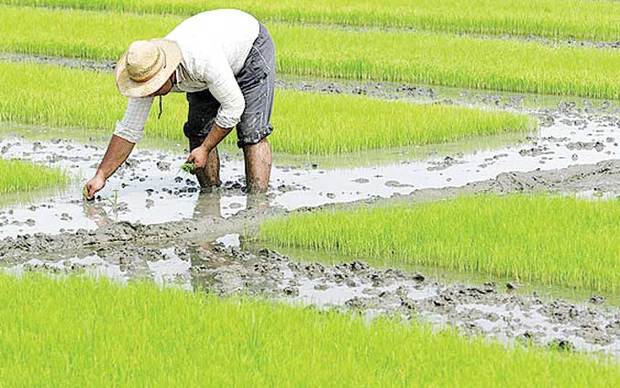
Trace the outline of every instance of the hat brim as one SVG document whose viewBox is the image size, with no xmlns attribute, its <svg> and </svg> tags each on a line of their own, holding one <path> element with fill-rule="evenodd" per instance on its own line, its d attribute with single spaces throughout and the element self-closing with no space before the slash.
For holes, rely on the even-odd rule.
<svg viewBox="0 0 620 388">
<path fill-rule="evenodd" d="M 116 64 L 115 72 L 116 84 L 119 91 L 122 95 L 129 97 L 145 97 L 152 94 L 161 88 L 180 64 L 182 57 L 181 51 L 178 45 L 173 41 L 162 39 L 155 39 L 150 41 L 157 45 L 163 52 L 165 56 L 165 60 L 164 65 L 157 74 L 148 80 L 143 82 L 138 82 L 131 80 L 126 68 L 126 51 Z"/>
</svg>

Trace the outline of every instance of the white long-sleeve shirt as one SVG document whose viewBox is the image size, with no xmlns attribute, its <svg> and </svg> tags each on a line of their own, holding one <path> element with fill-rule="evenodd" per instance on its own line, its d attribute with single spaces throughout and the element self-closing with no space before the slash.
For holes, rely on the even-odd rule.
<svg viewBox="0 0 620 388">
<path fill-rule="evenodd" d="M 238 123 L 245 108 L 245 100 L 235 78 L 243 66 L 253 44 L 259 33 L 259 22 L 252 16 L 239 10 L 225 9 L 204 12 L 186 19 L 164 38 L 175 41 L 180 48 L 182 55 L 181 65 L 176 70 L 177 83 L 172 92 L 196 92 L 208 89 L 221 105 L 214 123 L 223 128 L 232 128 Z M 117 122 L 114 134 L 136 144 L 142 137 L 145 125 L 154 97 L 130 98 L 123 119 Z"/>
</svg>

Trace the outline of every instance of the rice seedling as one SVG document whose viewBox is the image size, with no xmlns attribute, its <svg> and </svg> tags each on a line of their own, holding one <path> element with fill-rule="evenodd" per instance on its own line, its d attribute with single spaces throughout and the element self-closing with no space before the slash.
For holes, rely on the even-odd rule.
<svg viewBox="0 0 620 388">
<path fill-rule="evenodd" d="M 238 8 L 248 11 L 262 20 L 291 22 L 336 24 L 365 27 L 369 26 L 413 28 L 417 30 L 529 36 L 534 35 L 555 38 L 570 38 L 613 41 L 620 39 L 620 5 L 617 1 L 541 0 L 534 2 L 526 0 L 451 0 L 447 1 L 419 0 L 393 0 L 388 6 L 378 0 L 318 0 L 303 3 L 303 8 L 297 0 L 264 1 L 244 0 L 229 1 L 221 0 L 60 0 L 0 0 L 3 4 L 60 7 L 127 12 L 190 15 L 206 10 L 220 8 Z"/>
<path fill-rule="evenodd" d="M 0 159 L 0 194 L 20 193 L 44 188 L 67 185 L 69 179 L 64 172 L 57 168 L 51 168 L 29 162 L 14 160 L 4 160 Z"/>
<path fill-rule="evenodd" d="M 196 168 L 193 162 L 186 162 L 181 165 L 180 169 L 186 173 L 194 175 L 196 172 Z"/>
<path fill-rule="evenodd" d="M 377 31 L 361 32 L 342 31 L 316 27 L 275 24 L 269 26 L 277 47 L 277 64 L 280 73 L 309 76 L 417 83 L 506 91 L 616 99 L 620 97 L 620 86 L 617 81 L 620 58 L 616 50 L 608 49 L 545 46 L 534 42 L 519 42 L 497 39 L 483 39 L 439 34 Z M 98 59 L 117 59 L 132 40 L 162 36 L 182 20 L 176 16 L 133 15 L 99 12 L 29 8 L 1 7 L 4 23 L 0 24 L 0 50 L 21 53 L 63 56 Z"/>
<path fill-rule="evenodd" d="M 369 208 L 363 207 L 350 211 L 326 211 L 294 215 L 287 218 L 269 221 L 261 226 L 259 235 L 261 239 L 283 247 L 300 247 L 364 258 L 374 261 L 392 264 L 400 262 L 509 277 L 528 282 L 536 282 L 596 290 L 620 291 L 620 241 L 616 237 L 620 231 L 620 201 L 589 201 L 568 197 L 511 195 L 506 197 L 485 195 L 476 197 L 463 197 L 448 201 L 423 204 L 402 203 L 390 206 Z"/>
<path fill-rule="evenodd" d="M 363 150 L 448 142 L 478 136 L 530 130 L 536 122 L 527 116 L 503 112 L 482 111 L 478 109 L 439 105 L 423 105 L 384 101 L 358 96 L 347 96 L 277 90 L 273 122 L 276 130 L 270 138 L 276 151 L 294 154 L 329 154 Z M 0 120 L 20 123 L 105 129 L 111 133 L 117 120 L 121 119 L 127 102 L 116 90 L 112 74 L 77 70 L 54 66 L 17 63 L 0 63 L 0 72 L 4 87 L 0 89 Z M 146 130 L 147 136 L 184 141 L 182 127 L 187 115 L 187 105 L 184 95 L 174 93 L 165 98 L 164 113 L 161 119 L 150 117 Z M 228 144 L 235 143 L 235 135 L 227 137 Z M 157 115 L 154 108 L 151 116 Z"/>
<path fill-rule="evenodd" d="M 331 312 L 325 313 L 257 300 L 226 300 L 140 283 L 123 287 L 106 282 L 73 277 L 55 281 L 41 276 L 29 276 L 19 279 L 3 275 L 0 279 L 0 340 L 2 344 L 0 380 L 6 386 L 196 386 L 332 386 L 336 381 L 338 386 L 442 386 L 475 381 L 477 386 L 548 386 L 618 386 L 620 374 L 616 364 L 604 359 L 594 359 L 581 355 L 518 346 L 512 349 L 480 338 L 464 339 L 452 331 L 433 332 L 429 327 L 380 318 L 368 324 L 362 318 Z"/>
</svg>

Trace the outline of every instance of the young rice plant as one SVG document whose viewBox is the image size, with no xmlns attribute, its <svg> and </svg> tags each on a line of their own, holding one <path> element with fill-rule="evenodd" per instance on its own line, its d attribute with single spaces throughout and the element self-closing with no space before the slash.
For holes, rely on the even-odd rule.
<svg viewBox="0 0 620 388">
<path fill-rule="evenodd" d="M 620 85 L 617 81 L 620 58 L 616 49 L 608 49 L 565 47 L 553 47 L 533 42 L 521 42 L 499 39 L 483 39 L 442 34 L 374 31 L 360 32 L 336 30 L 318 27 L 271 24 L 269 28 L 276 43 L 278 69 L 280 73 L 310 76 L 418 83 L 482 89 L 615 99 L 620 98 Z M 115 13 L 31 8 L 0 7 L 4 22 L 0 24 L 0 51 L 97 59 L 117 59 L 133 40 L 164 36 L 183 19 L 177 16 L 131 15 Z"/>
<path fill-rule="evenodd" d="M 421 105 L 399 102 L 391 102 L 359 96 L 349 96 L 277 90 L 273 122 L 276 130 L 270 139 L 275 150 L 295 154 L 331 154 L 382 148 L 450 142 L 472 137 L 530 130 L 536 122 L 527 116 L 503 112 L 482 111 L 478 109 L 439 105 Z M 0 120 L 19 123 L 104 129 L 112 133 L 116 120 L 122 119 L 127 100 L 117 92 L 112 74 L 71 69 L 55 66 L 18 63 L 0 63 L 0 77 L 4 86 L 0 91 Z M 152 114 L 147 123 L 146 135 L 184 141 L 182 127 L 187 115 L 187 104 L 183 94 L 174 93 L 164 98 L 164 113 L 159 121 L 156 117 L 156 108 L 152 108 Z M 226 141 L 233 144 L 236 136 L 231 134 Z"/>
<path fill-rule="evenodd" d="M 580 355 L 518 346 L 508 349 L 503 345 L 478 338 L 465 339 L 452 331 L 433 332 L 429 327 L 380 318 L 369 324 L 359 317 L 252 300 L 227 300 L 140 283 L 122 287 L 109 282 L 70 277 L 56 281 L 40 276 L 27 276 L 21 279 L 0 275 L 0 340 L 2 347 L 0 354 L 0 381 L 7 386 L 197 386 L 364 386 L 445 386 L 460 382 L 476 382 L 476 386 L 572 386 L 611 387 L 620 384 L 620 372 L 617 365 L 608 360 Z"/>
<path fill-rule="evenodd" d="M 462 271 L 477 272 L 528 281 L 615 292 L 620 290 L 620 229 L 620 201 L 591 201 L 569 197 L 512 195 L 504 196 L 485 195 L 462 197 L 448 201 L 420 204 L 405 203 L 381 207 L 362 207 L 352 211 L 325 211 L 293 215 L 287 218 L 268 221 L 260 227 L 260 237 L 279 246 L 307 248 L 358 257 L 389 264 L 403 262 Z"/>
<path fill-rule="evenodd" d="M 0 195 L 4 194 L 24 192 L 45 188 L 58 186 L 62 186 L 68 183 L 68 178 L 62 170 L 55 168 L 50 168 L 32 163 L 18 160 L 4 160 L 0 159 Z"/>
<path fill-rule="evenodd" d="M 616 1 L 546 0 L 394 0 L 388 4 L 378 0 L 321 0 L 307 1 L 302 4 L 297 0 L 203 0 L 199 1 L 193 0 L 0 0 L 3 4 L 57 7 L 69 7 L 85 9 L 143 13 L 172 14 L 187 16 L 207 10 L 221 8 L 236 8 L 248 11 L 262 20 L 296 23 L 322 23 L 365 27 L 369 26 L 413 28 L 417 30 L 527 36 L 542 36 L 552 38 L 572 38 L 602 41 L 616 41 L 620 39 L 620 3 Z"/>
</svg>

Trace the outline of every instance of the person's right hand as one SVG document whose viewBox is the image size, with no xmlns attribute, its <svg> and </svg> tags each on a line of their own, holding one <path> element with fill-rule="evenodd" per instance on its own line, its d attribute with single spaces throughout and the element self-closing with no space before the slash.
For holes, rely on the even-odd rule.
<svg viewBox="0 0 620 388">
<path fill-rule="evenodd" d="M 106 179 L 101 173 L 97 172 L 95 176 L 87 182 L 85 186 L 86 190 L 85 193 L 88 197 L 86 199 L 90 200 L 94 198 L 95 194 L 99 191 L 104 187 L 106 183 Z"/>
</svg>

